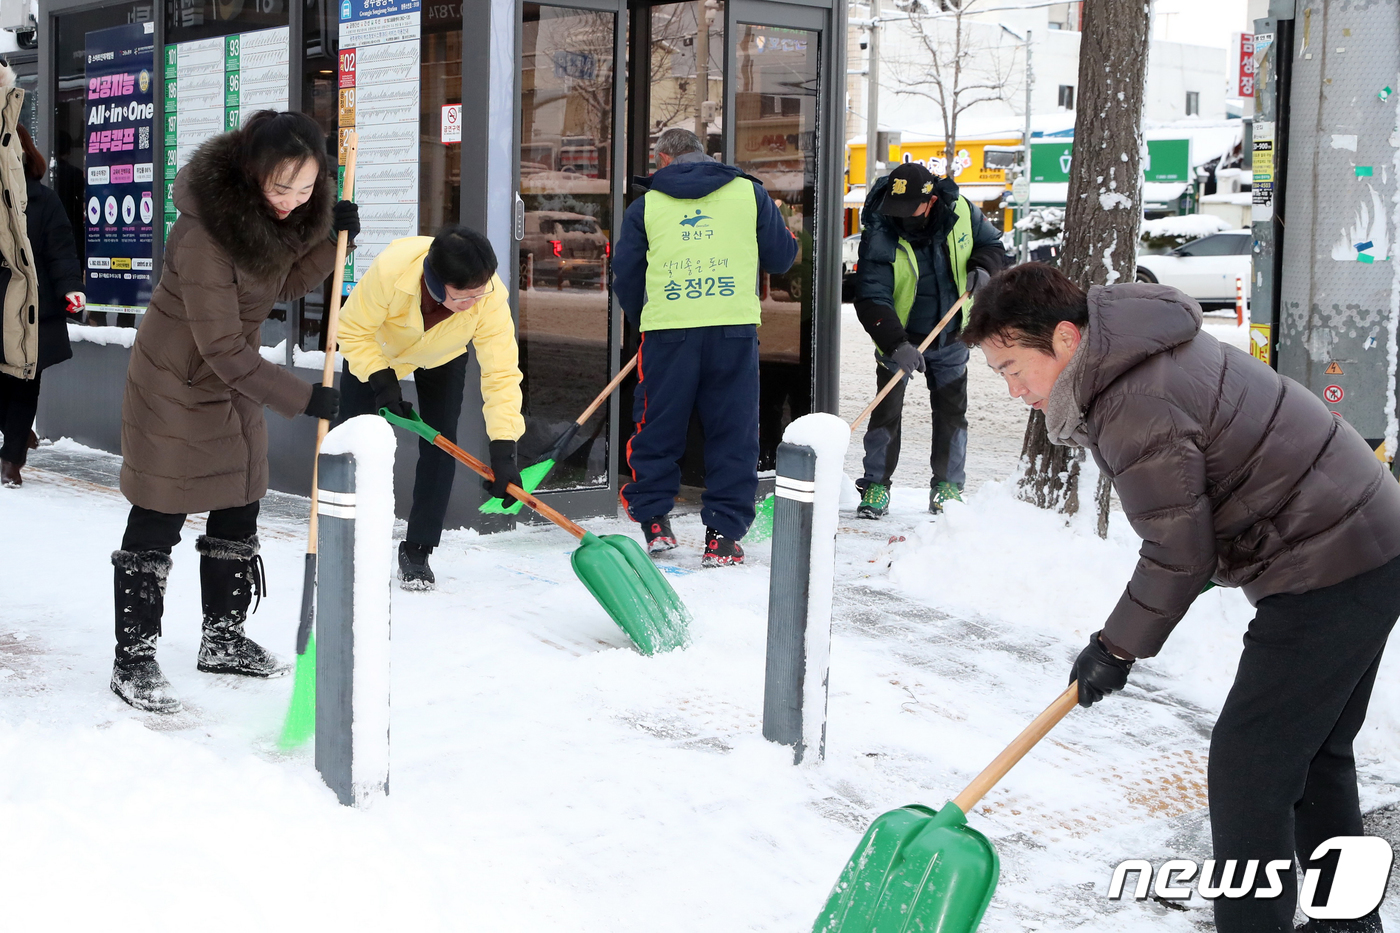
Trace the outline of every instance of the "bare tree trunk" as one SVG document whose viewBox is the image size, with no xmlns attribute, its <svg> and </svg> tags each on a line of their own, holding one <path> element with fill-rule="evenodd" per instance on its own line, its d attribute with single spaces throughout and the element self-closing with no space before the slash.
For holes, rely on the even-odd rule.
<svg viewBox="0 0 1400 933">
<path fill-rule="evenodd" d="M 1075 135 L 1066 207 L 1064 244 L 1059 267 L 1082 288 L 1134 281 L 1142 208 L 1140 158 L 1142 150 L 1142 110 L 1152 17 L 1148 0 L 1085 0 L 1083 7 Z M 1070 514 L 1077 512 L 1079 467 L 1084 451 L 1071 458 L 1068 450 L 1049 445 L 1042 412 L 1034 411 L 1029 418 L 1023 456 L 1028 465 L 1020 486 L 1020 498 Z M 1102 476 L 1095 493 L 1099 534 L 1106 537 L 1111 483 Z"/>
</svg>

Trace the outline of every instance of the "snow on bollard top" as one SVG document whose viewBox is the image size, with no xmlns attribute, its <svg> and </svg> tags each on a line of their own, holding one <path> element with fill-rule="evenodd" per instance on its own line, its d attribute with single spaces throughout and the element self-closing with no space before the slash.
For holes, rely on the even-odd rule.
<svg viewBox="0 0 1400 933">
<path fill-rule="evenodd" d="M 382 416 L 369 414 L 352 418 L 329 431 L 321 445 L 322 455 L 353 455 L 355 462 L 354 624 L 355 647 L 352 715 L 353 775 L 357 805 L 365 805 L 381 792 L 389 771 L 390 606 L 393 557 L 394 487 L 394 463 L 397 441 L 392 427 Z"/>
<path fill-rule="evenodd" d="M 813 413 L 794 420 L 784 431 L 783 442 L 809 447 L 816 453 L 807 625 L 804 705 L 820 703 L 820 708 L 803 709 L 803 746 L 809 749 L 822 749 L 830 649 L 830 636 L 835 570 L 835 541 L 839 517 L 839 504 L 845 479 L 844 462 L 851 437 L 851 427 L 837 416 L 827 413 Z M 819 763 L 822 756 L 813 754 L 807 761 Z"/>
</svg>

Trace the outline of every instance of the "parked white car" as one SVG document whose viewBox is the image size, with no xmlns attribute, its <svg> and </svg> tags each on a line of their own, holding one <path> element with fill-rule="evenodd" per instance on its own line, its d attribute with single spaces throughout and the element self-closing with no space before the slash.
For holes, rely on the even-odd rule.
<svg viewBox="0 0 1400 933">
<path fill-rule="evenodd" d="M 1252 232 L 1248 230 L 1234 230 L 1203 237 L 1165 254 L 1138 256 L 1137 281 L 1159 283 L 1175 287 L 1204 305 L 1234 305 L 1236 298 L 1236 279 L 1241 279 L 1248 294 L 1251 271 Z"/>
</svg>

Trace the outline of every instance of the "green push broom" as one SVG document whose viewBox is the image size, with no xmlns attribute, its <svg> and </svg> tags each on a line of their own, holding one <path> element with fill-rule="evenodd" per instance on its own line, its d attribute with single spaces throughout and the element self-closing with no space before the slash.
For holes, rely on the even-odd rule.
<svg viewBox="0 0 1400 933">
<path fill-rule="evenodd" d="M 527 492 L 534 492 L 564 456 L 580 429 L 605 401 L 637 364 L 639 357 L 635 354 L 576 420 L 559 436 L 540 461 L 521 470 L 522 488 Z M 491 514 L 518 514 L 524 503 L 519 500 L 507 508 L 499 497 L 493 497 L 479 507 L 481 512 Z"/>
<path fill-rule="evenodd" d="M 313 625 L 317 568 L 318 505 L 318 474 L 319 452 L 330 425 L 326 419 L 318 419 L 313 465 L 308 542 L 305 564 L 301 610 L 297 636 L 293 694 L 278 746 L 285 751 L 301 746 L 315 733 L 315 681 L 316 667 Z M 339 231 L 332 279 L 334 283 L 325 326 L 325 357 L 322 386 L 334 386 L 336 339 L 348 248 L 348 232 Z M 358 134 L 350 130 L 345 139 L 346 157 L 342 199 L 353 200 Z"/>
</svg>

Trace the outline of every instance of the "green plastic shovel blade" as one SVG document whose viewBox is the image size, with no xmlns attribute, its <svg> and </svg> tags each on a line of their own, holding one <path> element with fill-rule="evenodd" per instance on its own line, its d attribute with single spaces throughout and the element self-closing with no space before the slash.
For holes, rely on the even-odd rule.
<svg viewBox="0 0 1400 933">
<path fill-rule="evenodd" d="M 315 638 L 313 633 L 308 640 L 306 651 L 296 657 L 293 693 L 278 745 L 281 750 L 288 751 L 303 745 L 315 732 L 316 654 Z"/>
<path fill-rule="evenodd" d="M 974 933 L 991 901 L 999 876 L 999 860 L 993 845 L 979 832 L 968 825 L 962 811 L 950 801 L 939 811 L 915 804 L 882 814 L 871 825 L 842 872 L 812 933 Z"/>
<path fill-rule="evenodd" d="M 678 597 L 635 540 L 623 535 L 611 535 L 601 538 L 587 532 L 570 559 L 576 575 L 609 615 L 632 640 L 640 652 L 647 656 L 685 646 L 689 641 L 688 627 L 690 615 Z"/>
<path fill-rule="evenodd" d="M 759 505 L 756 510 L 755 519 L 743 539 L 743 543 L 760 543 L 768 540 L 772 537 L 775 498 L 773 494 L 769 494 Z"/>
<path fill-rule="evenodd" d="M 522 488 L 527 492 L 533 493 L 552 470 L 555 465 L 554 459 L 547 459 L 521 469 L 522 483 Z M 490 514 L 519 514 L 524 504 L 518 500 L 511 506 L 507 508 L 502 506 L 503 499 L 497 497 L 490 498 L 478 508 L 480 512 Z"/>
</svg>

